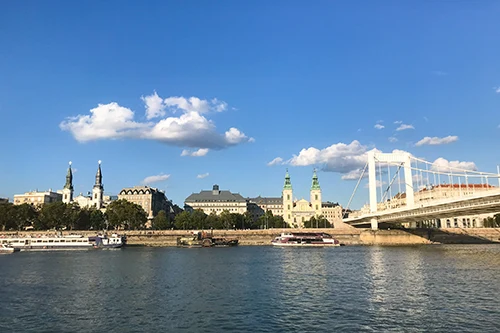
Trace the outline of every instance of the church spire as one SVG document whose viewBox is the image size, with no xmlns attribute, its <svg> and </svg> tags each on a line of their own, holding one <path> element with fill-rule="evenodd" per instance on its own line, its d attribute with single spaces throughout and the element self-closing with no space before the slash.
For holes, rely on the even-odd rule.
<svg viewBox="0 0 500 333">
<path fill-rule="evenodd" d="M 73 186 L 72 181 L 73 179 L 71 166 L 72 162 L 70 160 L 66 178 L 66 182 L 64 188 L 65 189 L 73 190 Z"/>
<path fill-rule="evenodd" d="M 316 169 L 314 169 L 312 180 L 312 183 L 311 190 L 320 190 L 320 186 L 318 178 L 316 173 Z"/>
<path fill-rule="evenodd" d="M 101 166 L 101 162 L 99 159 L 98 164 L 98 169 L 95 178 L 95 183 L 94 187 L 102 188 L 102 179 Z"/>
<path fill-rule="evenodd" d="M 292 189 L 292 186 L 290 178 L 288 171 L 288 169 L 286 169 L 286 172 L 284 185 L 283 189 Z"/>
</svg>

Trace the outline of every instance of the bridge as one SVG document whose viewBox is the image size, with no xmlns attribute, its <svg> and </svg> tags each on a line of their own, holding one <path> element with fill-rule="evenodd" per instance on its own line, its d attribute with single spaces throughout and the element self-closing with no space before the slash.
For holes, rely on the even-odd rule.
<svg viewBox="0 0 500 333">
<path fill-rule="evenodd" d="M 411 223 L 436 220 L 451 219 L 461 216 L 500 212 L 500 186 L 491 185 L 492 180 L 497 180 L 500 185 L 500 171 L 497 166 L 497 173 L 480 172 L 476 170 L 475 165 L 451 162 L 439 159 L 434 162 L 430 162 L 417 158 L 406 152 L 382 153 L 373 150 L 368 153 L 368 160 L 360 176 L 346 208 L 347 210 L 368 168 L 368 183 L 369 205 L 364 206 L 361 210 L 350 214 L 343 222 L 355 226 L 370 225 L 373 230 L 378 230 L 378 223 Z M 405 174 L 402 181 L 401 170 Z"/>
</svg>

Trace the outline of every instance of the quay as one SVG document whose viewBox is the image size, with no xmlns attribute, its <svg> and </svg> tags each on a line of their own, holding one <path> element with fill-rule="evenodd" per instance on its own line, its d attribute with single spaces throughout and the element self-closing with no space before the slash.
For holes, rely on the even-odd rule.
<svg viewBox="0 0 500 333">
<path fill-rule="evenodd" d="M 377 230 L 354 228 L 337 229 L 333 228 L 317 229 L 278 229 L 252 230 L 213 230 L 214 237 L 222 237 L 238 239 L 241 246 L 254 246 L 271 245 L 271 240 L 282 232 L 293 230 L 297 232 L 325 232 L 330 234 L 342 244 L 349 246 L 354 245 L 385 245 L 392 246 L 438 244 L 477 244 L 500 243 L 500 228 L 473 228 L 425 229 L 407 229 Z M 177 245 L 177 238 L 191 234 L 192 230 L 120 230 L 119 234 L 127 236 L 127 246 L 150 246 L 165 247 Z M 11 232 L 0 232 L 0 237 L 13 236 L 28 237 L 45 233 L 40 231 L 25 231 Z M 78 234 L 89 236 L 95 235 L 96 231 L 63 231 L 63 235 Z"/>
</svg>

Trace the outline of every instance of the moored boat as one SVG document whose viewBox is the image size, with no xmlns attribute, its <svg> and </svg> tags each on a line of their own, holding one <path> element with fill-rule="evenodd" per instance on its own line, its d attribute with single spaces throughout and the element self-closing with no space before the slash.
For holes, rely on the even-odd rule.
<svg viewBox="0 0 500 333">
<path fill-rule="evenodd" d="M 8 254 L 12 253 L 17 252 L 20 250 L 15 248 L 12 245 L 8 244 L 0 244 L 0 254 Z"/>
<path fill-rule="evenodd" d="M 64 236 L 60 235 L 40 235 L 28 237 L 14 237 L 0 238 L 0 244 L 9 244 L 14 248 L 20 250 L 80 250 L 96 248 L 118 248 L 124 245 L 127 240 L 123 237 L 113 234 L 111 237 L 99 235 L 94 237 L 86 237 L 82 235 L 68 235 Z"/>
<path fill-rule="evenodd" d="M 180 237 L 177 238 L 177 246 L 180 247 L 230 247 L 238 245 L 238 239 L 230 239 L 223 237 L 214 237 L 212 231 L 209 236 L 206 232 L 193 232 L 193 234 L 188 236 Z"/>
<path fill-rule="evenodd" d="M 271 243 L 275 246 L 306 246 L 311 247 L 336 246 L 340 246 L 339 241 L 333 238 L 330 234 L 324 233 L 294 232 L 286 232 L 288 233 L 283 233 L 279 236 L 274 238 Z"/>
</svg>

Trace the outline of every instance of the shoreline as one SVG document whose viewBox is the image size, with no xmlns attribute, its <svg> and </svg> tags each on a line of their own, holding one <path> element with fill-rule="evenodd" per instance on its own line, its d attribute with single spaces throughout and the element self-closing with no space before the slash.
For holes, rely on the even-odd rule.
<svg viewBox="0 0 500 333">
<path fill-rule="evenodd" d="M 448 229 L 406 229 L 378 230 L 350 228 L 321 228 L 319 229 L 277 229 L 255 230 L 213 230 L 214 237 L 235 238 L 239 240 L 239 246 L 271 246 L 271 240 L 282 232 L 290 231 L 303 232 L 322 232 L 329 233 L 341 243 L 347 246 L 352 245 L 386 245 L 390 246 L 407 245 L 446 244 L 500 244 L 500 228 L 478 228 L 462 229 L 458 228 Z M 169 247 L 175 247 L 177 237 L 188 235 L 194 230 L 119 230 L 117 231 L 108 231 L 108 233 L 117 233 L 127 236 L 127 245 L 134 246 Z M 11 231 L 9 232 L 0 232 L 0 237 L 12 236 L 23 237 L 57 233 L 53 231 L 44 232 L 40 231 Z M 62 235 L 77 234 L 91 236 L 99 233 L 95 231 L 63 231 Z"/>
</svg>

